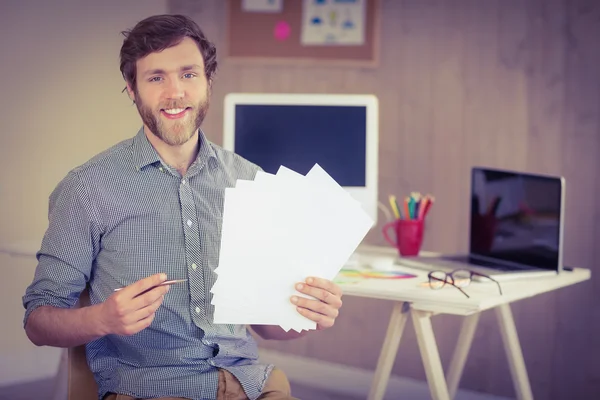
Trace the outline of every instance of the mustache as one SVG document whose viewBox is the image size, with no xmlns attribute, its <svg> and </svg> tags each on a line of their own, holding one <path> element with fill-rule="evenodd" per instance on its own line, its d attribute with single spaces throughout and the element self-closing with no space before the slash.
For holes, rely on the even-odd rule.
<svg viewBox="0 0 600 400">
<path fill-rule="evenodd" d="M 159 105 L 159 109 L 176 109 L 180 108 L 182 109 L 189 108 L 193 108 L 192 104 L 174 101 L 169 101 L 171 102 L 166 102 Z"/>
</svg>

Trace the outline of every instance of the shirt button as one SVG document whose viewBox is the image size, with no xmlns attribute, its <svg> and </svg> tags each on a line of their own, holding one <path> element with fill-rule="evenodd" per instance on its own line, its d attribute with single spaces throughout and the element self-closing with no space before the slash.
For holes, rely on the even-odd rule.
<svg viewBox="0 0 600 400">
<path fill-rule="evenodd" d="M 191 220 L 187 220 L 187 225 L 190 226 L 192 225 L 192 221 Z"/>
<path fill-rule="evenodd" d="M 185 179 L 184 180 L 183 179 L 181 183 L 185 185 L 186 182 Z"/>
<path fill-rule="evenodd" d="M 200 308 L 198 307 L 195 308 L 196 313 L 200 313 Z"/>
<path fill-rule="evenodd" d="M 192 269 L 196 270 L 197 269 L 197 265 L 194 263 L 191 265 Z"/>
</svg>

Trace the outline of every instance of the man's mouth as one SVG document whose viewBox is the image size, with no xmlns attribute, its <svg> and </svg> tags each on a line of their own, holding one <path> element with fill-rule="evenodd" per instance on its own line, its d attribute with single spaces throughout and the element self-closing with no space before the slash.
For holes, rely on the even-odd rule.
<svg viewBox="0 0 600 400">
<path fill-rule="evenodd" d="M 185 115 L 187 111 L 191 109 L 192 108 L 189 107 L 185 108 L 179 108 L 161 109 L 161 113 L 167 118 L 172 119 L 176 119 L 181 118 Z"/>
</svg>

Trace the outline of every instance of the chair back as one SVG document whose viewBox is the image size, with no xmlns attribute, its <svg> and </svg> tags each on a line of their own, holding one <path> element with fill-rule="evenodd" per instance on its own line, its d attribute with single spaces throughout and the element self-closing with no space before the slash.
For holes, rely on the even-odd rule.
<svg viewBox="0 0 600 400">
<path fill-rule="evenodd" d="M 86 353 L 84 345 L 68 348 L 68 382 L 67 386 L 68 400 L 98 400 L 98 387 L 93 375 L 87 363 Z M 82 293 L 78 302 L 78 307 L 84 307 L 90 305 L 89 293 L 87 287 Z"/>
</svg>

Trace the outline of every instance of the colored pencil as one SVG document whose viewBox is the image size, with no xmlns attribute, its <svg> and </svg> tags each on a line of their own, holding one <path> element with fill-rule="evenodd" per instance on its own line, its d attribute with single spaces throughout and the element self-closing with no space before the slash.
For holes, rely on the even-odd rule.
<svg viewBox="0 0 600 400">
<path fill-rule="evenodd" d="M 400 218 L 400 214 L 398 209 L 397 207 L 396 196 L 390 194 L 389 199 L 390 206 L 394 215 L 396 219 L 399 219 Z"/>
<path fill-rule="evenodd" d="M 404 200 L 404 207 L 406 218 L 407 219 L 412 219 L 409 208 L 409 198 L 407 195 Z"/>
</svg>

